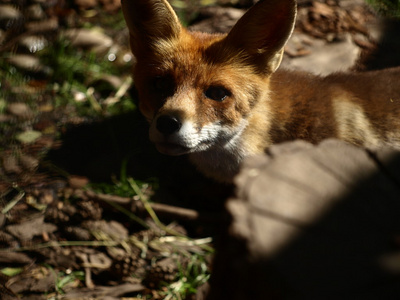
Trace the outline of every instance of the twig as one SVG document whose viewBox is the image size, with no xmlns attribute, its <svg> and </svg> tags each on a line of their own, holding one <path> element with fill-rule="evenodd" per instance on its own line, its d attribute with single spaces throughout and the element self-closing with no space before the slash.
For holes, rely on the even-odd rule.
<svg viewBox="0 0 400 300">
<path fill-rule="evenodd" d="M 138 223 L 147 229 L 149 228 L 148 224 L 141 219 L 135 215 L 130 211 L 127 210 L 120 205 L 112 201 L 103 199 L 106 202 L 126 215 L 134 221 Z"/>
<path fill-rule="evenodd" d="M 123 205 L 125 204 L 125 205 L 130 203 L 132 202 L 132 198 L 127 197 L 123 197 L 114 195 L 98 193 L 88 189 L 84 191 L 84 194 L 88 197 L 92 199 L 104 201 L 108 201 Z"/>
<path fill-rule="evenodd" d="M 2 214 L 6 214 L 25 196 L 25 191 L 21 190 L 18 188 L 16 189 L 19 190 L 18 196 L 17 194 L 1 211 Z"/>
<path fill-rule="evenodd" d="M 196 210 L 173 206 L 171 205 L 156 203 L 148 203 L 154 212 L 158 215 L 163 215 L 175 220 L 196 221 L 218 222 L 220 216 L 216 214 L 212 213 L 200 213 Z M 132 205 L 134 209 L 144 213 L 145 209 L 144 204 L 140 201 L 136 201 L 131 198 L 127 197 L 122 197 L 113 195 L 97 193 L 91 190 L 87 190 L 84 192 L 86 196 L 92 199 L 109 202 L 109 204 L 114 203 L 122 205 Z"/>
<path fill-rule="evenodd" d="M 169 229 L 161 222 L 148 201 L 148 197 L 143 194 L 141 189 L 140 188 L 132 178 L 129 178 L 128 181 L 131 187 L 139 197 L 143 204 L 146 210 L 157 226 L 168 232 L 171 229 Z M 174 230 L 173 234 L 175 235 L 176 233 Z"/>
<path fill-rule="evenodd" d="M 86 94 L 89 101 L 89 102 L 94 110 L 99 113 L 102 112 L 102 109 L 100 105 L 96 99 L 94 95 L 95 89 L 93 87 L 89 87 L 87 90 Z"/>
<path fill-rule="evenodd" d="M 103 103 L 108 106 L 109 106 L 116 103 L 120 101 L 120 99 L 124 96 L 131 86 L 133 81 L 131 76 L 128 76 L 119 88 L 114 96 L 109 96 Z"/>
<path fill-rule="evenodd" d="M 168 214 L 175 219 L 179 218 L 188 220 L 190 217 L 193 220 L 199 220 L 200 215 L 197 211 L 161 204 L 149 203 L 148 200 L 134 180 L 127 179 L 132 188 L 139 197 L 141 201 L 134 201 L 132 198 L 116 196 L 104 194 L 98 194 L 90 190 L 86 190 L 85 193 L 89 198 L 101 200 L 106 202 L 111 205 L 116 206 L 120 204 L 134 204 L 136 209 L 143 211 L 146 210 L 147 212 L 152 218 L 155 224 L 162 230 L 171 235 L 197 244 L 201 248 L 208 251 L 214 251 L 211 247 L 205 244 L 202 244 L 205 240 L 198 242 L 170 228 L 162 223 L 158 218 L 157 214 L 160 213 Z M 216 222 L 220 219 L 215 216 L 208 216 L 209 220 Z"/>
<path fill-rule="evenodd" d="M 31 251 L 45 248 L 56 247 L 65 247 L 80 246 L 103 247 L 111 247 L 116 246 L 120 244 L 120 242 L 112 241 L 50 241 L 50 242 L 38 244 L 30 246 L 16 248 L 12 248 L 0 249 L 0 253 L 4 252 L 8 252 L 12 251 L 16 252 Z"/>
</svg>

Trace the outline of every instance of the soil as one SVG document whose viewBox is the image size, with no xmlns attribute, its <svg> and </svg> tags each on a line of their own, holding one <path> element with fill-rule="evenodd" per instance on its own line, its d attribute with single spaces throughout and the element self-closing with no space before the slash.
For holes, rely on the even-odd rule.
<svg viewBox="0 0 400 300">
<path fill-rule="evenodd" d="M 128 299 L 166 299 L 169 291 L 161 283 L 173 283 L 179 272 L 189 266 L 194 255 L 202 255 L 209 267 L 212 258 L 207 237 L 217 238 L 223 214 L 224 201 L 232 192 L 232 186 L 221 185 L 203 177 L 183 158 L 165 157 L 157 153 L 147 139 L 147 126 L 137 112 L 129 112 L 106 118 L 83 118 L 71 113 L 70 107 L 54 108 L 49 106 L 53 95 L 44 89 L 38 101 L 40 110 L 33 110 L 24 101 L 23 94 L 43 89 L 51 66 L 41 64 L 23 47 L 27 37 L 37 38 L 35 44 L 40 46 L 40 38 L 44 37 L 47 44 L 58 38 L 59 32 L 84 25 L 89 15 L 94 13 L 117 14 L 119 10 L 119 0 L 65 1 L 4 1 L 0 2 L 0 51 L 4 57 L 14 58 L 14 66 L 24 69 L 31 78 L 29 84 L 19 87 L 10 85 L 9 81 L 1 82 L 1 89 L 21 89 L 21 99 L 6 99 L 7 108 L 0 115 L 0 167 L 0 271 L 0 299 Z M 398 30 L 398 22 L 390 21 L 384 23 L 361 1 L 304 1 L 299 1 L 299 14 L 295 34 L 287 46 L 283 65 L 318 73 L 332 67 L 320 62 L 321 52 L 326 57 L 332 47 L 339 45 L 358 52 L 352 61 L 348 61 L 348 52 L 342 53 L 338 59 L 344 63 L 331 63 L 337 68 L 360 71 L 400 65 L 398 41 L 390 37 Z M 234 6 L 229 4 L 236 1 L 220 1 L 217 7 L 188 9 L 187 16 L 197 13 L 191 28 L 206 31 L 227 31 L 253 1 L 240 1 Z M 136 196 L 122 196 L 115 193 L 105 194 L 94 188 L 95 183 L 106 182 L 120 175 L 123 170 L 137 182 L 139 191 Z M 127 30 L 106 31 L 103 36 L 94 37 L 96 46 L 108 47 L 118 45 L 120 53 L 128 53 Z M 203 286 L 198 293 L 190 292 L 186 299 L 203 299 Z M 76 39 L 78 49 L 89 47 L 87 38 L 80 45 Z M 157 184 L 140 184 L 152 178 L 157 178 Z M 152 210 L 156 213 L 165 226 L 152 216 Z M 95 20 L 101 25 L 101 17 Z"/>
</svg>

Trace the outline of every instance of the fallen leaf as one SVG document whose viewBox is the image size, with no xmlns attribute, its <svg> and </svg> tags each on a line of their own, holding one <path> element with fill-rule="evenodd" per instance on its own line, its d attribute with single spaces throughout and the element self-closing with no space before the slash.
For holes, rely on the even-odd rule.
<svg viewBox="0 0 400 300">
<path fill-rule="evenodd" d="M 38 131 L 33 130 L 30 130 L 26 131 L 17 135 L 16 138 L 19 141 L 24 144 L 29 144 L 34 142 L 42 136 L 42 133 Z"/>
</svg>

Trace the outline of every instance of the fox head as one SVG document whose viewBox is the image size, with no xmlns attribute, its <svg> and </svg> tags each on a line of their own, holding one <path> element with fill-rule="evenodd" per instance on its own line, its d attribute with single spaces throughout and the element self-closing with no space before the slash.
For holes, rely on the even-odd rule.
<svg viewBox="0 0 400 300">
<path fill-rule="evenodd" d="M 129 29 L 131 49 L 137 60 L 133 73 L 135 85 L 139 94 L 139 108 L 150 124 L 150 138 L 160 152 L 170 155 L 178 155 L 222 148 L 238 151 L 234 146 L 243 132 L 248 126 L 248 119 L 260 99 L 265 97 L 268 92 L 268 78 L 279 67 L 283 53 L 283 47 L 293 31 L 296 12 L 296 0 L 261 0 L 250 9 L 237 23 L 228 34 L 210 34 L 188 31 L 180 23 L 177 16 L 167 0 L 122 0 L 122 7 L 125 19 Z"/>
</svg>

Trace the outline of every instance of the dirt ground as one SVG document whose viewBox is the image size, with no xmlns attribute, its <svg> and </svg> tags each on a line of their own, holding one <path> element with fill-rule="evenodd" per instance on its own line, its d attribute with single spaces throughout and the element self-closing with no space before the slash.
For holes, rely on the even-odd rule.
<svg viewBox="0 0 400 300">
<path fill-rule="evenodd" d="M 0 299 L 201 299 L 211 268 L 213 240 L 217 239 L 225 200 L 232 192 L 232 187 L 219 184 L 204 178 L 182 158 L 172 158 L 159 155 L 148 141 L 146 124 L 135 109 L 111 116 L 97 117 L 80 116 L 69 106 L 52 107 L 55 92 L 47 89 L 49 73 L 55 66 L 38 62 L 31 47 L 51 47 L 62 31 L 65 37 L 72 36 L 73 47 L 116 53 L 121 57 L 129 56 L 126 29 L 106 30 L 99 35 L 90 34 L 79 40 L 89 19 L 99 27 L 103 26 L 101 16 L 119 14 L 119 1 L 106 0 L 44 1 L 35 0 L 13 1 L 1 0 L 0 5 L 0 54 L 8 60 L 1 68 L 16 68 L 28 74 L 29 82 L 17 87 L 11 79 L 1 79 L 1 89 L 13 91 L 0 99 Z M 378 69 L 400 64 L 399 42 L 391 37 L 399 27 L 395 21 L 382 22 L 363 1 L 300 0 L 296 31 L 287 46 L 283 66 L 321 74 L 334 71 Z M 207 7 L 188 7 L 183 14 L 195 30 L 227 32 L 253 1 L 218 1 L 217 6 Z M 129 89 L 129 79 L 117 80 L 117 93 L 135 93 Z M 33 109 L 24 101 L 29 93 L 36 95 L 38 109 Z M 195 288 L 182 289 L 183 282 L 190 280 Z M 106 85 L 113 85 L 115 78 L 107 78 Z M 129 63 L 120 67 L 127 73 Z M 100 90 L 99 86 L 92 82 L 95 92 Z M 90 19 L 91 14 L 99 14 L 98 18 Z"/>
</svg>

